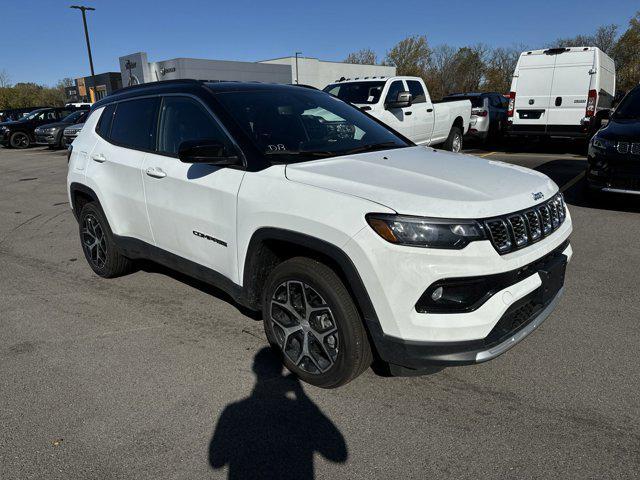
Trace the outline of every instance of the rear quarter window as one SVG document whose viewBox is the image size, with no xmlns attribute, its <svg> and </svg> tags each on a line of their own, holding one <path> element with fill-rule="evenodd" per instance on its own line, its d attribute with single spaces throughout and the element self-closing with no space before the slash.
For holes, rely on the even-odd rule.
<svg viewBox="0 0 640 480">
<path fill-rule="evenodd" d="M 140 150 L 151 150 L 155 143 L 155 138 L 156 114 L 158 102 L 158 98 L 143 98 L 143 99 L 123 101 L 117 104 L 115 113 L 113 117 L 109 139 L 112 142 L 122 146 Z"/>
<path fill-rule="evenodd" d="M 115 109 L 115 104 L 110 104 L 105 107 L 100 117 L 96 126 L 96 131 L 102 138 L 108 139 L 109 137 L 113 116 Z"/>
</svg>

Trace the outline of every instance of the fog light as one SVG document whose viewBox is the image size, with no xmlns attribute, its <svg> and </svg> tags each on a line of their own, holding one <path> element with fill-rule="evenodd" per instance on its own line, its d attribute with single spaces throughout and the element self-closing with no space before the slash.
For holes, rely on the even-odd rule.
<svg viewBox="0 0 640 480">
<path fill-rule="evenodd" d="M 442 298 L 443 292 L 443 287 L 438 287 L 432 292 L 431 296 L 432 300 L 436 302 L 440 300 Z"/>
</svg>

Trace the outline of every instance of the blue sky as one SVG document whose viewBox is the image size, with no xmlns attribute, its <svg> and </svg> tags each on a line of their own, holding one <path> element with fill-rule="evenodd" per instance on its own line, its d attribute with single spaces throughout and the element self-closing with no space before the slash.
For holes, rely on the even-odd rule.
<svg viewBox="0 0 640 480">
<path fill-rule="evenodd" d="M 80 12 L 67 8 L 73 3 L 96 7 L 97 11 L 87 13 L 96 73 L 118 70 L 118 56 L 146 50 L 150 61 L 179 57 L 188 57 L 252 61 L 290 55 L 296 51 L 326 60 L 341 61 L 349 52 L 368 47 L 381 56 L 399 40 L 411 34 L 426 34 L 431 45 L 446 43 L 457 46 L 481 42 L 493 46 L 525 45 L 534 49 L 556 38 L 591 32 L 600 24 L 616 23 L 625 30 L 629 19 L 640 7 L 638 0 L 563 0 L 557 1 L 513 0 L 477 1 L 425 0 L 397 2 L 384 2 L 372 0 L 294 0 L 238 0 L 219 2 L 212 0 L 69 0 L 1 0 L 0 15 L 3 48 L 0 52 L 0 70 L 6 70 L 12 82 L 27 81 L 51 84 L 62 78 L 87 75 L 89 70 Z"/>
</svg>

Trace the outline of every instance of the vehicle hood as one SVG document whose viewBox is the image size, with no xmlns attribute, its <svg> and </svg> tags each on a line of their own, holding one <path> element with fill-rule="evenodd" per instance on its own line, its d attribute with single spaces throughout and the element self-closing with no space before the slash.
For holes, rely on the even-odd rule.
<svg viewBox="0 0 640 480">
<path fill-rule="evenodd" d="M 640 119 L 622 119 L 620 120 L 611 120 L 598 134 L 598 136 L 604 138 L 612 140 L 619 140 L 626 139 L 634 141 L 640 140 Z"/>
<path fill-rule="evenodd" d="M 49 128 L 63 128 L 72 124 L 65 122 L 54 122 L 56 123 L 51 123 L 42 125 L 37 128 L 41 130 Z"/>
<path fill-rule="evenodd" d="M 446 218 L 486 218 L 528 208 L 544 199 L 549 198 L 558 191 L 557 185 L 546 176 L 534 170 L 464 154 L 456 154 L 420 146 L 337 157 L 287 165 L 285 173 L 289 180 L 362 198 L 381 204 L 402 214 Z"/>
<path fill-rule="evenodd" d="M 65 129 L 65 132 L 69 130 L 75 130 L 79 131 L 83 128 L 84 124 L 85 123 L 79 123 L 75 124 L 67 125 Z"/>
</svg>

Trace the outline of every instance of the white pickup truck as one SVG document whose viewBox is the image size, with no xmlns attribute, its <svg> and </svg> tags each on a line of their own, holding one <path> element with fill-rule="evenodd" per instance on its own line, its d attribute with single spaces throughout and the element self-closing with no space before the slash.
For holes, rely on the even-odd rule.
<svg viewBox="0 0 640 480">
<path fill-rule="evenodd" d="M 393 77 L 369 77 L 341 80 L 327 86 L 324 91 L 352 104 L 386 124 L 399 133 L 420 145 L 435 145 L 442 144 L 445 149 L 456 152 L 462 149 L 463 136 L 468 130 L 472 107 L 470 101 L 464 100 L 434 104 L 422 79 L 418 77 L 397 76 Z"/>
</svg>

